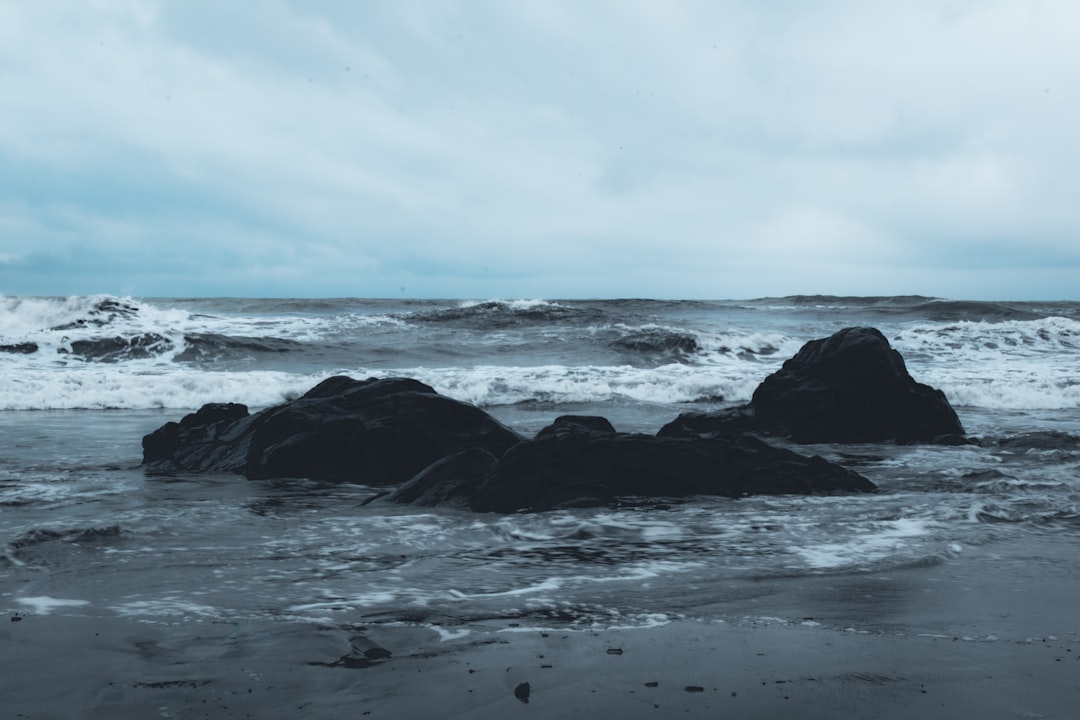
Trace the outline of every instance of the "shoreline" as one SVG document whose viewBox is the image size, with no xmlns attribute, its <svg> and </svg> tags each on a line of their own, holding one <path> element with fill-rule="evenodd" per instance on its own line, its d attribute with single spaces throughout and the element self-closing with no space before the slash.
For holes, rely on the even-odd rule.
<svg viewBox="0 0 1080 720">
<path fill-rule="evenodd" d="M 705 716 L 820 718 L 1070 717 L 1080 699 L 1080 636 L 1023 640 L 965 641 L 939 637 L 870 634 L 794 624 L 741 624 L 681 621 L 658 627 L 591 631 L 473 629 L 468 635 L 441 641 L 435 630 L 413 626 L 373 626 L 366 631 L 301 623 L 241 622 L 183 622 L 167 626 L 121 618 L 31 615 L 14 622 L 8 615 L 0 631 L 5 667 L 0 688 L 12 718 L 300 718 L 373 717 L 454 718 L 539 716 L 547 718 L 601 717 L 646 718 Z"/>
</svg>

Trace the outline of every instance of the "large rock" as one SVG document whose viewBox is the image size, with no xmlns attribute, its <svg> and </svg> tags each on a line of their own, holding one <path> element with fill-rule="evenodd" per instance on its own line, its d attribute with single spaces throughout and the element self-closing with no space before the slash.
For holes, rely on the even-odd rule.
<svg viewBox="0 0 1080 720">
<path fill-rule="evenodd" d="M 390 485 L 402 483 L 439 459 L 476 447 L 498 456 L 523 438 L 474 406 L 446 398 L 416 380 L 400 378 L 358 380 L 337 376 L 321 383 L 300 398 L 250 416 L 243 405 L 208 405 L 177 423 L 169 423 L 143 439 L 145 469 L 157 472 L 240 472 L 250 478 L 299 477 L 322 481 Z"/>
<path fill-rule="evenodd" d="M 477 408 L 444 397 L 414 379 L 357 380 L 338 376 L 323 382 L 299 399 L 251 415 L 243 404 L 210 404 L 178 422 L 168 423 L 143 439 L 144 467 L 155 472 L 239 472 L 251 478 L 294 477 L 394 486 L 390 500 L 424 506 L 455 504 L 478 511 L 513 512 L 606 504 L 618 498 L 717 495 L 735 498 L 753 494 L 868 492 L 876 488 L 860 475 L 823 460 L 776 448 L 748 435 L 661 437 L 617 432 L 605 418 L 565 415 L 528 442 Z"/>
<path fill-rule="evenodd" d="M 843 329 L 828 338 L 810 341 L 778 371 L 766 378 L 756 390 L 749 405 L 722 414 L 684 414 L 662 429 L 661 436 L 684 437 L 707 433 L 752 431 L 788 437 L 799 443 L 838 442 L 951 442 L 965 433 L 957 415 L 941 391 L 915 381 L 908 372 L 902 357 L 876 328 L 859 327 Z"/>
<path fill-rule="evenodd" d="M 769 445 L 750 436 L 662 438 L 641 434 L 617 433 L 604 418 L 564 417 L 539 433 L 534 440 L 513 446 L 497 463 L 473 453 L 459 455 L 430 467 L 392 496 L 391 500 L 426 505 L 448 499 L 466 502 L 471 509 L 482 512 L 542 511 L 558 508 L 604 505 L 618 498 L 672 498 L 699 495 L 715 495 L 736 498 L 754 494 L 800 494 L 874 491 L 876 486 L 858 474 L 817 457 L 807 457 Z"/>
</svg>

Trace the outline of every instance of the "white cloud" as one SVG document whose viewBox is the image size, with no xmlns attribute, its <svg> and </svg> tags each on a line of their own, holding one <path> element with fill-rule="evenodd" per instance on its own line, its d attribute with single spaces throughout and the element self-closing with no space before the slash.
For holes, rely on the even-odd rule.
<svg viewBox="0 0 1080 720">
<path fill-rule="evenodd" d="M 432 291 L 483 296 L 505 292 L 500 276 L 537 294 L 723 295 L 798 292 L 907 292 L 943 256 L 955 264 L 953 278 L 929 294 L 993 294 L 978 266 L 1008 267 L 1026 252 L 1041 254 L 1043 264 L 1077 263 L 1075 203 L 1080 145 L 1073 129 L 1080 101 L 1070 90 L 1079 55 L 1070 36 L 1080 11 L 1063 1 L 857 3 L 840 0 L 824 3 L 590 2 L 331 4 L 263 3 L 258 12 L 218 3 L 22 3 L 0 7 L 0 87 L 9 108 L 0 118 L 0 175 L 22 228 L 0 224 L 0 249 L 9 267 L 79 249 L 125 268 L 133 285 L 155 256 L 171 258 L 165 270 L 199 288 L 247 286 L 272 295 L 286 278 L 293 293 L 342 294 L 356 281 L 382 295 L 419 276 Z M 20 284 L 20 292 L 54 292 L 45 270 Z M 967 273 L 964 253 L 981 255 Z M 5 273 L 0 292 L 16 281 Z"/>
</svg>

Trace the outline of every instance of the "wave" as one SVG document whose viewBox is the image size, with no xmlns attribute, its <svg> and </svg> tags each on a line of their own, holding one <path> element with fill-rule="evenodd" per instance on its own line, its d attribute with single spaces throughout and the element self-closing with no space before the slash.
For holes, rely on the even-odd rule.
<svg viewBox="0 0 1080 720">
<path fill-rule="evenodd" d="M 603 316 L 603 312 L 596 308 L 586 308 L 543 300 L 497 300 L 464 301 L 454 307 L 412 312 L 404 315 L 401 319 L 413 322 L 459 324 L 474 328 L 500 328 L 543 323 L 560 323 L 589 321 Z"/>
<path fill-rule="evenodd" d="M 908 308 L 935 301 L 935 298 L 918 295 L 886 296 L 847 296 L 825 295 L 792 295 L 790 296 L 759 298 L 746 303 L 751 306 L 757 306 L 772 309 L 838 309 L 861 308 Z"/>
<path fill-rule="evenodd" d="M 893 345 L 905 358 L 919 379 L 943 390 L 954 405 L 1006 409 L 1066 409 L 1080 407 L 1080 378 L 1073 369 L 1080 360 L 1080 321 L 1058 316 L 1034 320 L 1008 320 L 996 323 L 967 321 L 937 325 L 922 323 L 903 328 L 892 339 Z"/>
<path fill-rule="evenodd" d="M 131 337 L 116 336 L 107 338 L 76 340 L 57 349 L 59 354 L 68 354 L 86 361 L 114 363 L 129 360 L 147 359 L 162 356 L 174 350 L 176 346 L 169 338 L 153 333 L 145 333 Z"/>
<path fill-rule="evenodd" d="M 1080 452 L 1080 436 L 1074 434 L 1056 430 L 1046 430 L 1024 433 L 1013 436 L 984 439 L 982 444 L 1008 452 L 1018 453 L 1041 452 Z"/>
<path fill-rule="evenodd" d="M 305 374 L 271 371 L 215 371 L 182 366 L 143 371 L 109 365 L 87 365 L 71 367 L 61 374 L 50 369 L 22 371 L 18 376 L 0 375 L 0 410 L 197 408 L 208 402 L 239 402 L 254 407 L 267 407 L 301 395 L 323 379 L 341 373 L 357 377 L 410 376 L 428 384 L 444 395 L 483 407 L 527 403 L 595 403 L 624 400 L 652 403 L 686 403 L 748 400 L 760 378 L 730 374 L 723 368 L 705 368 L 671 364 L 655 368 L 624 366 L 600 366 L 578 367 L 554 366 L 526 367 L 482 366 L 464 368 L 336 369 L 323 373 Z"/>
<path fill-rule="evenodd" d="M 207 314 L 205 303 L 193 303 L 201 312 L 192 312 L 177 306 L 164 308 L 128 298 L 101 295 L 86 297 L 56 298 L 20 298 L 0 297 L 0 357 L 14 362 L 17 356 L 32 356 L 31 360 L 63 366 L 73 361 L 104 363 L 155 360 L 163 362 L 211 363 L 298 351 L 303 345 L 324 342 L 345 335 L 369 335 L 401 328 L 405 323 L 393 317 L 348 314 L 324 317 L 260 314 L 234 316 Z"/>
<path fill-rule="evenodd" d="M 893 339 L 894 346 L 904 354 L 913 353 L 936 357 L 961 355 L 965 359 L 974 359 L 978 356 L 1010 354 L 1025 356 L 1043 353 L 1080 354 L 1080 321 L 1060 316 L 1052 316 L 1033 320 L 1007 320 L 999 322 L 975 321 L 967 320 L 944 324 L 918 324 L 903 328 Z"/>
<path fill-rule="evenodd" d="M 952 379 L 931 375 L 919 379 L 942 390 L 955 407 L 976 407 L 1006 410 L 1060 410 L 1080 408 L 1080 381 L 1075 376 L 1059 377 L 1048 372 L 1043 377 L 1025 370 L 1014 373 L 1005 373 L 993 378 Z"/>
<path fill-rule="evenodd" d="M 89 327 L 100 328 L 122 319 L 129 319 L 138 315 L 139 309 L 133 300 L 107 295 L 55 297 L 16 297 L 0 296 L 0 338 L 18 337 L 44 330 L 63 331 Z"/>
<path fill-rule="evenodd" d="M 1042 313 L 1022 306 L 996 302 L 934 300 L 905 309 L 905 312 L 933 321 L 942 322 L 966 321 L 973 322 L 999 322 L 1009 320 L 1038 320 L 1046 316 Z"/>
<path fill-rule="evenodd" d="M 603 337 L 614 333 L 614 338 L 608 341 L 608 346 L 631 358 L 648 360 L 654 362 L 675 362 L 700 366 L 727 364 L 733 367 L 749 362 L 775 361 L 795 353 L 802 344 L 802 340 L 779 333 L 753 332 L 701 332 L 655 324 L 633 325 L 619 323 L 611 326 L 593 327 L 589 329 L 593 335 Z M 747 368 L 748 372 L 762 372 L 758 369 Z"/>
<path fill-rule="evenodd" d="M 184 349 L 173 356 L 175 361 L 190 363 L 209 363 L 248 357 L 259 354 L 296 352 L 304 347 L 302 343 L 294 340 L 274 337 L 234 337 L 212 333 L 184 335 L 185 345 Z"/>
<path fill-rule="evenodd" d="M 426 383 L 447 396 L 483 407 L 513 405 L 532 402 L 552 404 L 630 402 L 667 404 L 745 402 L 772 368 L 727 356 L 728 361 L 703 364 L 670 363 L 654 367 L 593 365 L 589 366 L 546 365 L 529 367 L 481 365 L 466 367 L 352 368 L 342 367 L 307 373 L 253 369 L 213 370 L 196 364 L 154 361 L 121 363 L 82 363 L 62 368 L 30 367 L 0 374 L 0 410 L 197 408 L 208 402 L 240 402 L 256 408 L 273 405 L 302 394 L 329 375 L 346 374 L 356 377 L 410 376 Z M 1080 381 L 1074 376 L 1037 375 L 1027 371 L 1013 375 L 965 378 L 926 372 L 919 379 L 943 390 L 951 402 L 962 411 L 965 406 L 998 409 L 1080 409 Z"/>
<path fill-rule="evenodd" d="M 1080 506 L 1074 503 L 1061 508 L 1048 509 L 1033 503 L 1016 507 L 1004 504 L 987 503 L 972 509 L 972 520 L 984 524 L 1013 524 L 1031 526 L 1049 525 L 1054 526 L 1063 526 L 1069 529 L 1080 529 Z"/>
<path fill-rule="evenodd" d="M 49 542 L 60 541 L 72 543 L 92 543 L 109 542 L 121 536 L 123 532 L 118 524 L 104 527 L 79 528 L 64 530 L 56 530 L 45 528 L 34 529 L 24 533 L 8 544 L 12 549 L 19 550 Z"/>
<path fill-rule="evenodd" d="M 139 409 L 173 408 L 195 409 L 209 402 L 237 402 L 260 407 L 270 406 L 301 395 L 330 374 L 311 376 L 269 371 L 228 372 L 200 370 L 181 366 L 161 369 L 138 369 L 106 364 L 89 364 L 68 367 L 60 374 L 52 368 L 22 370 L 18 375 L 0 374 L 0 410 Z"/>
</svg>

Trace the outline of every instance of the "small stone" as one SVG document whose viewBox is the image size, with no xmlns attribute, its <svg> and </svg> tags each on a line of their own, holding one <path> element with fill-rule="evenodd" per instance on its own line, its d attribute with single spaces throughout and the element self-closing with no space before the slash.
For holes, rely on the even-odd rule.
<svg viewBox="0 0 1080 720">
<path fill-rule="evenodd" d="M 527 704 L 529 701 L 531 690 L 530 684 L 528 682 L 524 682 L 517 685 L 514 691 L 515 697 L 522 702 Z"/>
</svg>

